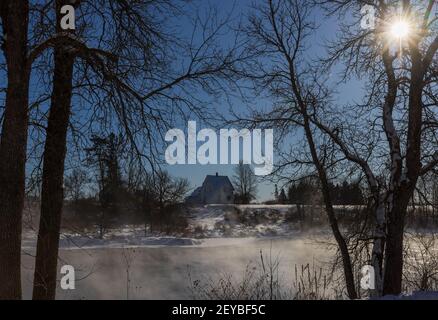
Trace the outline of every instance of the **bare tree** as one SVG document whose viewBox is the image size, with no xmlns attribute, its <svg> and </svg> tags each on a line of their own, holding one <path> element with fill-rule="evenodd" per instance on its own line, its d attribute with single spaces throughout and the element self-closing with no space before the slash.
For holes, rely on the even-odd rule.
<svg viewBox="0 0 438 320">
<path fill-rule="evenodd" d="M 328 8 L 330 14 L 352 14 L 354 18 L 342 26 L 339 38 L 331 47 L 331 55 L 327 62 L 330 66 L 342 60 L 345 64 L 344 80 L 353 74 L 367 79 L 369 89 L 363 104 L 349 108 L 354 110 L 358 116 L 349 119 L 338 112 L 335 116 L 316 121 L 318 127 L 328 135 L 348 160 L 362 170 L 367 180 L 374 202 L 376 226 L 374 237 L 373 262 L 376 272 L 379 294 L 400 294 L 402 287 L 403 251 L 404 228 L 409 202 L 413 195 L 419 177 L 431 171 L 438 163 L 436 130 L 437 118 L 437 99 L 436 54 L 438 49 L 437 24 L 431 15 L 437 1 L 422 2 L 406 1 L 399 2 L 389 1 L 316 1 Z M 376 25 L 374 29 L 361 29 L 361 8 L 366 4 L 375 9 Z M 409 35 L 405 38 L 401 35 L 391 34 L 392 27 L 401 20 L 409 30 Z M 366 128 L 370 140 L 366 144 L 358 138 L 364 134 L 362 128 Z"/>
<path fill-rule="evenodd" d="M 2 205 L 0 209 L 0 268 L 1 272 L 0 281 L 5 284 L 0 287 L 0 298 L 21 299 L 21 244 L 22 214 L 25 192 L 25 170 L 29 117 L 29 87 L 31 70 L 39 56 L 49 48 L 48 44 L 64 38 L 64 36 L 56 37 L 44 43 L 40 42 L 40 38 L 35 34 L 29 37 L 30 12 L 36 12 L 36 20 L 44 20 L 39 11 L 34 9 L 40 6 L 23 0 L 18 1 L 2 1 L 0 8 L 1 23 L 3 31 L 3 41 L 2 48 L 5 54 L 7 70 L 8 83 L 6 91 L 6 103 L 2 118 L 0 149 L 0 197 Z"/>
<path fill-rule="evenodd" d="M 254 111 L 249 120 L 237 115 L 239 121 L 262 125 L 276 127 L 281 141 L 290 133 L 299 130 L 303 137 L 303 147 L 306 152 L 301 149 L 296 157 L 286 156 L 283 163 L 277 166 L 275 175 L 281 175 L 281 171 L 296 165 L 302 167 L 307 166 L 312 169 L 311 175 L 316 175 L 319 179 L 326 211 L 332 231 L 341 254 L 344 274 L 348 296 L 353 299 L 357 297 L 352 266 L 347 242 L 340 230 L 330 194 L 328 168 L 331 162 L 330 153 L 323 141 L 319 140 L 312 122 L 312 115 L 324 106 L 329 99 L 328 93 L 316 80 L 312 71 L 307 65 L 304 58 L 304 53 L 307 38 L 312 34 L 315 28 L 309 17 L 311 10 L 309 3 L 305 1 L 281 1 L 267 0 L 265 4 L 257 6 L 255 14 L 250 17 L 249 26 L 245 29 L 248 39 L 252 40 L 250 50 L 256 53 L 258 58 L 250 68 L 249 77 L 254 80 L 256 92 L 262 92 L 266 90 L 276 103 L 268 113 L 264 112 Z M 308 156 L 306 159 L 302 160 L 303 156 Z"/>
<path fill-rule="evenodd" d="M 157 174 L 156 181 L 154 185 L 155 193 L 158 204 L 159 209 L 162 211 L 167 207 L 181 202 L 184 198 L 189 189 L 189 184 L 188 180 L 184 179 L 176 178 L 172 178 L 167 171 L 160 170 Z"/>
<path fill-rule="evenodd" d="M 3 35 L 2 49 L 6 59 L 8 83 L 6 94 L 6 100 L 3 119 L 0 144 L 0 276 L 0 299 L 21 299 L 21 242 L 22 212 L 24 203 L 26 147 L 27 139 L 29 76 L 28 35 L 29 3 L 24 0 L 16 1 L 2 1 L 0 5 L 0 12 Z"/>
<path fill-rule="evenodd" d="M 52 96 L 44 155 L 43 176 L 43 189 L 54 188 L 49 194 L 43 192 L 39 242 L 35 275 L 42 278 L 34 282 L 34 298 L 53 299 L 55 293 L 57 244 L 59 240 L 59 226 L 62 210 L 62 183 L 67 142 L 66 133 L 70 120 L 70 104 L 74 93 L 97 109 L 89 123 L 99 122 L 103 131 L 117 123 L 140 162 L 145 161 L 155 171 L 159 161 L 157 155 L 160 149 L 161 134 L 174 123 L 176 114 L 183 118 L 190 113 L 206 119 L 210 116 L 194 92 L 201 91 L 212 96 L 221 91 L 224 85 L 233 85 L 237 73 L 233 66 L 242 58 L 239 53 L 239 43 L 224 51 L 217 45 L 216 40 L 227 26 L 228 18 L 221 21 L 213 10 L 209 14 L 209 21 L 205 22 L 198 16 L 194 19 L 193 33 L 201 32 L 200 42 L 195 44 L 195 35 L 188 42 L 171 35 L 162 20 L 178 11 L 175 4 L 168 1 L 138 1 L 134 7 L 126 1 L 113 2 L 102 0 L 96 6 L 96 1 L 76 1 L 75 5 L 81 12 L 79 33 L 74 36 L 70 33 L 62 33 L 58 29 L 55 35 L 45 35 L 45 41 L 36 49 L 37 53 L 48 47 L 55 46 L 55 53 L 60 52 L 60 57 L 67 58 L 68 64 L 59 65 L 55 54 L 54 90 Z M 95 26 L 101 33 L 98 38 L 90 32 L 90 22 L 97 18 L 98 22 Z M 81 76 L 76 87 L 71 71 L 74 66 Z M 59 7 L 65 2 L 57 1 L 56 8 L 59 19 Z M 161 12 L 161 17 L 157 18 L 152 12 Z M 181 57 L 174 56 L 179 51 Z"/>
<path fill-rule="evenodd" d="M 256 199 L 257 189 L 257 184 L 256 177 L 250 165 L 245 164 L 241 161 L 234 169 L 233 183 L 236 190 L 236 202 L 243 204 L 249 204 L 252 200 Z"/>
<path fill-rule="evenodd" d="M 74 202 L 78 202 L 82 198 L 85 196 L 84 191 L 86 184 L 90 182 L 89 176 L 85 170 L 78 168 L 74 168 L 70 174 L 65 177 L 64 187 L 65 189 L 65 194 L 66 198 Z"/>
<path fill-rule="evenodd" d="M 64 173 L 64 162 L 66 151 L 66 140 L 72 95 L 73 79 L 73 71 L 75 56 L 67 41 L 56 43 L 54 50 L 54 71 L 53 88 L 44 152 L 41 198 L 41 211 L 38 235 L 34 282 L 33 299 L 54 299 L 55 295 L 58 252 L 59 244 L 59 236 L 61 225 L 61 215 L 64 197 L 63 183 Z M 60 23 L 62 18 L 61 7 L 71 2 L 64 0 L 56 0 L 55 4 L 56 20 L 56 33 L 63 32 Z M 66 32 L 73 34 L 70 30 Z"/>
</svg>

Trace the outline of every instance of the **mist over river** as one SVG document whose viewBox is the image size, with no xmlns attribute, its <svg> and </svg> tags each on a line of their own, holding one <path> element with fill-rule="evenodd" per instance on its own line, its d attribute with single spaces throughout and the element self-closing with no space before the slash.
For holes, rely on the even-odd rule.
<svg viewBox="0 0 438 320">
<path fill-rule="evenodd" d="M 68 264 L 74 266 L 76 273 L 76 289 L 66 291 L 61 289 L 58 282 L 57 299 L 194 299 L 190 289 L 189 273 L 192 280 L 199 279 L 215 278 L 225 274 L 231 274 L 237 278 L 242 277 L 249 263 L 257 264 L 260 260 L 260 249 L 267 259 L 280 258 L 280 276 L 287 281 L 291 281 L 295 265 L 303 265 L 307 263 L 321 265 L 329 261 L 333 254 L 323 242 L 328 240 L 321 236 L 316 237 L 262 238 L 219 239 L 207 239 L 195 245 L 181 246 L 127 246 L 122 248 L 108 247 L 81 249 L 60 249 L 58 267 Z M 31 299 L 35 249 L 29 248 L 23 250 L 22 270 L 24 298 Z M 63 275 L 58 273 L 58 280 Z"/>
</svg>

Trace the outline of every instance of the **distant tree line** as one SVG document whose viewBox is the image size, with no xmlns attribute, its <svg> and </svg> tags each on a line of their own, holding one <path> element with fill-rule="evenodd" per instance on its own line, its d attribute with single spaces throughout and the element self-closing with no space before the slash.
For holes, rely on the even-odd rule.
<svg viewBox="0 0 438 320">
<path fill-rule="evenodd" d="M 186 179 L 174 178 L 166 171 L 158 169 L 154 172 L 148 172 L 125 154 L 123 137 L 111 133 L 106 136 L 93 136 L 90 140 L 92 145 L 86 149 L 87 157 L 83 168 L 73 170 L 65 177 L 65 189 L 69 206 L 74 215 L 68 220 L 72 224 L 79 223 L 88 228 L 91 224 L 96 226 L 100 237 L 104 236 L 106 230 L 110 227 L 128 223 L 144 223 L 145 232 L 157 231 L 162 232 L 171 232 L 185 227 L 186 223 L 181 214 L 183 209 L 180 205 L 189 189 L 189 184 Z"/>
<path fill-rule="evenodd" d="M 322 198 L 320 188 L 316 183 L 309 179 L 305 179 L 291 185 L 287 189 L 287 194 L 283 187 L 280 192 L 276 191 L 277 194 L 276 199 L 279 204 L 297 204 L 306 205 L 322 203 Z M 344 181 L 340 183 L 329 183 L 329 191 L 333 200 L 333 205 L 363 205 L 365 202 L 363 193 L 359 183 Z"/>
</svg>

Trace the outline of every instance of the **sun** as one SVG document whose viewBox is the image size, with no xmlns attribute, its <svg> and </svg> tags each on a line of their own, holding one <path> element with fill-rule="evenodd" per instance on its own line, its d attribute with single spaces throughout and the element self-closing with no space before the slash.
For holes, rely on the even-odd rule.
<svg viewBox="0 0 438 320">
<path fill-rule="evenodd" d="M 410 24 L 406 21 L 402 19 L 399 19 L 392 24 L 390 28 L 390 32 L 392 36 L 394 38 L 402 40 L 408 38 L 411 32 L 411 28 Z"/>
</svg>

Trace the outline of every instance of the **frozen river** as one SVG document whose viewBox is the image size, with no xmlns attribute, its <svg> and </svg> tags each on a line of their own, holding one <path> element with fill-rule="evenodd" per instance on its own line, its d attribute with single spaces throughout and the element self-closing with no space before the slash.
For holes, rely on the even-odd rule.
<svg viewBox="0 0 438 320">
<path fill-rule="evenodd" d="M 71 265 L 76 269 L 76 290 L 64 291 L 58 287 L 57 299 L 193 299 L 189 289 L 189 272 L 192 279 L 216 277 L 225 273 L 232 273 L 236 276 L 243 275 L 246 267 L 250 262 L 256 263 L 260 262 L 260 249 L 266 256 L 279 257 L 281 269 L 280 273 L 286 277 L 291 276 L 294 266 L 315 262 L 320 265 L 330 259 L 331 253 L 326 246 L 312 238 L 294 238 L 268 239 L 264 238 L 234 239 L 208 239 L 194 245 L 180 246 L 129 246 L 125 248 L 107 247 L 80 249 L 60 249 L 59 265 Z M 24 298 L 29 299 L 31 295 L 34 259 L 34 249 L 25 249 L 23 255 L 23 280 Z"/>
</svg>

